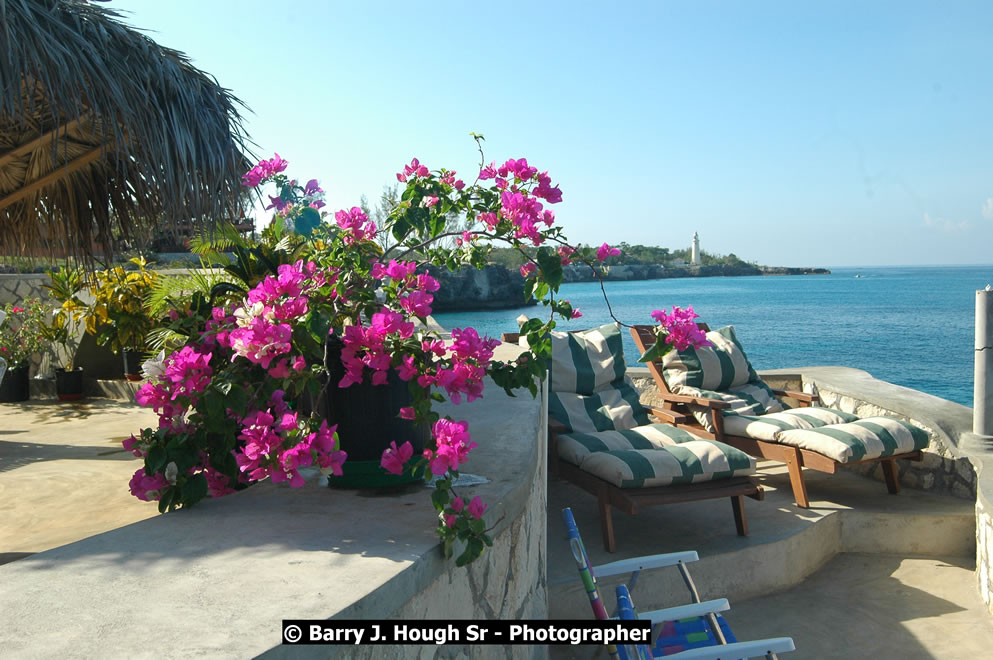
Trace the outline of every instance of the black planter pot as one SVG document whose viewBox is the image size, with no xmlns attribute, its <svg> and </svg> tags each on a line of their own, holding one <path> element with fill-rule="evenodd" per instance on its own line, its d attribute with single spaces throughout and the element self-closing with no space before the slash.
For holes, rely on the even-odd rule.
<svg viewBox="0 0 993 660">
<path fill-rule="evenodd" d="M 18 368 L 8 368 L 0 385 L 0 402 L 4 403 L 25 401 L 29 399 L 30 395 L 29 367 L 20 367 Z"/>
<path fill-rule="evenodd" d="M 139 381 L 143 379 L 141 372 L 141 367 L 143 354 L 139 351 L 128 349 L 124 349 L 123 353 L 124 365 L 124 373 L 127 380 L 134 381 Z"/>
<path fill-rule="evenodd" d="M 71 372 L 64 369 L 57 369 L 55 374 L 56 378 L 56 388 L 57 396 L 60 401 L 75 401 L 83 398 L 83 369 L 77 369 Z"/>
<path fill-rule="evenodd" d="M 398 416 L 400 409 L 411 405 L 412 400 L 407 382 L 402 381 L 391 369 L 386 385 L 373 386 L 368 372 L 364 382 L 345 388 L 336 387 L 345 372 L 336 351 L 331 351 L 329 369 L 331 380 L 325 400 L 328 424 L 336 424 L 340 447 L 348 456 L 343 468 L 343 476 L 329 476 L 329 486 L 352 488 L 393 486 L 422 481 L 422 477 L 413 478 L 407 470 L 401 475 L 394 475 L 385 471 L 380 464 L 383 451 L 394 441 L 398 447 L 409 441 L 414 449 L 413 458 L 418 458 L 430 436 L 430 429 L 428 424 L 416 425 Z"/>
</svg>

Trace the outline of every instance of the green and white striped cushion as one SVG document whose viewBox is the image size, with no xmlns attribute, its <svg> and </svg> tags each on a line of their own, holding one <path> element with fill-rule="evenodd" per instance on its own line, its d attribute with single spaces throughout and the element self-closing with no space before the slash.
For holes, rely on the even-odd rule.
<svg viewBox="0 0 993 660">
<path fill-rule="evenodd" d="M 621 488 L 638 488 L 697 483 L 752 474 L 755 469 L 755 460 L 739 450 L 717 441 L 699 439 L 654 449 L 604 451 L 592 453 L 581 463 L 581 469 Z"/>
<path fill-rule="evenodd" d="M 784 406 L 775 396 L 772 390 L 762 380 L 756 380 L 721 392 L 689 387 L 681 387 L 675 393 L 680 394 L 718 400 L 729 403 L 731 407 L 722 411 L 725 420 L 733 416 L 741 415 L 754 416 L 776 413 L 784 410 Z M 710 432 L 715 432 L 709 411 L 707 407 L 690 405 L 691 412 L 701 425 Z"/>
<path fill-rule="evenodd" d="M 858 419 L 856 415 L 833 409 L 820 407 L 805 407 L 783 410 L 785 411 L 757 416 L 749 415 L 725 415 L 724 424 L 725 432 L 730 435 L 741 436 L 768 441 L 774 441 L 776 434 L 781 431 L 797 429 L 808 429 L 852 422 Z"/>
<path fill-rule="evenodd" d="M 727 326 L 720 329 L 708 332 L 705 336 L 713 346 L 698 348 L 690 347 L 684 350 L 670 350 L 663 358 L 663 376 L 670 389 L 677 392 L 683 386 L 715 391 L 725 391 L 758 378 L 736 336 L 733 326 Z"/>
<path fill-rule="evenodd" d="M 687 431 L 665 424 L 648 424 L 625 430 L 582 433 L 576 432 L 558 435 L 558 456 L 568 462 L 578 466 L 593 453 L 606 451 L 629 450 L 650 450 L 701 439 Z"/>
<path fill-rule="evenodd" d="M 895 455 L 923 449 L 929 444 L 929 437 L 927 432 L 905 421 L 889 417 L 870 417 L 849 423 L 832 425 L 813 429 L 780 431 L 775 436 L 776 442 L 820 453 L 842 463 L 846 463 Z"/>
<path fill-rule="evenodd" d="M 605 389 L 624 379 L 626 366 L 623 354 L 622 338 L 619 327 L 614 323 L 589 330 L 570 333 L 552 331 L 551 336 L 552 350 L 550 390 L 554 392 L 572 392 L 585 395 L 590 395 Z"/>
<path fill-rule="evenodd" d="M 569 392 L 549 392 L 549 416 L 565 425 L 568 431 L 581 432 L 593 432 L 629 429 L 649 423 L 648 414 L 640 403 L 638 394 L 634 387 L 625 381 L 621 381 L 612 388 L 587 396 Z"/>
</svg>

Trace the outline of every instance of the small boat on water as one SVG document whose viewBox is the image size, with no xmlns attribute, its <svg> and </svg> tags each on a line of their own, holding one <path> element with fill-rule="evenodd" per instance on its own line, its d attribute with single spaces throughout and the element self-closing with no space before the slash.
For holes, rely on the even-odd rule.
<svg viewBox="0 0 993 660">
<path fill-rule="evenodd" d="M 864 276 L 861 274 L 857 274 L 856 273 L 855 278 L 861 278 Z"/>
</svg>

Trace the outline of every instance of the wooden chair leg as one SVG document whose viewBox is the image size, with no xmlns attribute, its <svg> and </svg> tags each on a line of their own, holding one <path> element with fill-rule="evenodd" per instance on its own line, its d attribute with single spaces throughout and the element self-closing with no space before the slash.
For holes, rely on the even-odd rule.
<svg viewBox="0 0 993 660">
<path fill-rule="evenodd" d="M 796 503 L 800 508 L 809 508 L 809 501 L 803 476 L 799 450 L 795 449 L 786 459 L 790 479 Z"/>
<path fill-rule="evenodd" d="M 612 512 L 607 493 L 602 491 L 598 496 L 598 501 L 600 520 L 604 546 L 607 551 L 612 553 L 616 551 L 616 547 L 612 519 Z"/>
<path fill-rule="evenodd" d="M 737 532 L 739 536 L 748 536 L 748 527 L 746 515 L 744 507 L 743 495 L 735 495 L 730 498 L 732 505 Z"/>
<path fill-rule="evenodd" d="M 899 494 L 900 488 L 898 467 L 896 464 L 894 459 L 882 460 L 881 464 L 886 484 L 890 494 Z"/>
</svg>

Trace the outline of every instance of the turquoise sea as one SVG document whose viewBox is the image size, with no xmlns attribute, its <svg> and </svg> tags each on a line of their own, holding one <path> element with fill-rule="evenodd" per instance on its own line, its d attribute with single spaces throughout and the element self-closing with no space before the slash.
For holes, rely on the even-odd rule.
<svg viewBox="0 0 993 660">
<path fill-rule="evenodd" d="M 604 283 L 615 317 L 628 324 L 651 323 L 651 310 L 690 305 L 711 328 L 733 324 L 755 369 L 829 365 L 860 368 L 880 379 L 915 389 L 972 407 L 974 350 L 975 291 L 993 282 L 993 266 L 968 266 L 832 268 L 831 275 L 694 278 Z M 516 309 L 434 315 L 445 328 L 472 326 L 481 332 L 498 338 L 501 332 L 516 330 L 515 318 L 522 313 L 534 315 L 545 313 L 541 306 Z M 563 284 L 560 294 L 582 310 L 584 317 L 558 327 L 585 328 L 610 321 L 598 283 Z M 627 361 L 633 365 L 638 358 L 632 341 L 625 332 Z"/>
</svg>

